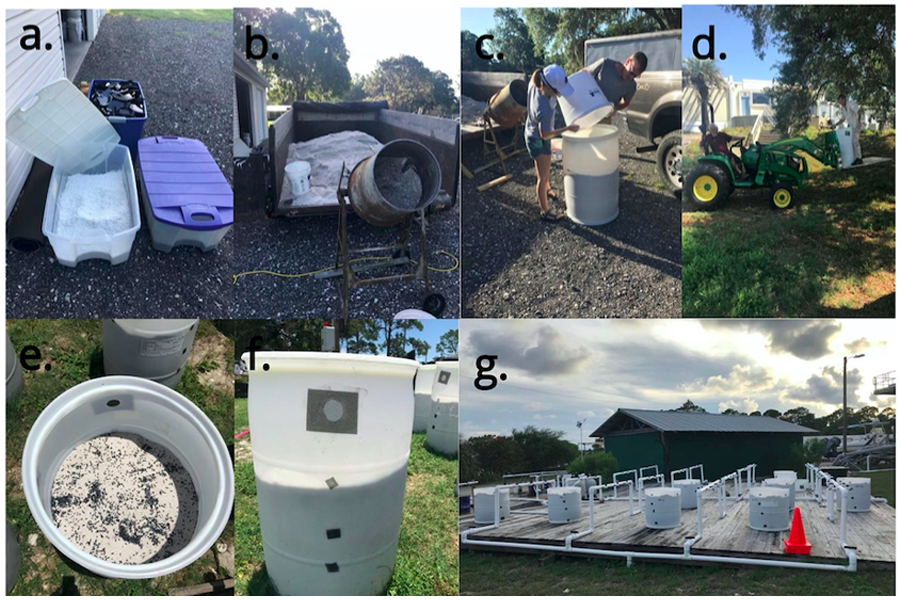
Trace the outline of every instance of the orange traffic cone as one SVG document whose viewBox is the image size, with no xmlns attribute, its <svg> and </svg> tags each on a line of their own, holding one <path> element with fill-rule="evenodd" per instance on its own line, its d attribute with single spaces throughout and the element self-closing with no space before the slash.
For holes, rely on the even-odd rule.
<svg viewBox="0 0 900 600">
<path fill-rule="evenodd" d="M 790 532 L 789 539 L 784 541 L 785 547 L 785 553 L 790 554 L 809 555 L 811 551 L 811 546 L 806 539 L 801 513 L 799 507 L 795 507 L 792 524 Z"/>
</svg>

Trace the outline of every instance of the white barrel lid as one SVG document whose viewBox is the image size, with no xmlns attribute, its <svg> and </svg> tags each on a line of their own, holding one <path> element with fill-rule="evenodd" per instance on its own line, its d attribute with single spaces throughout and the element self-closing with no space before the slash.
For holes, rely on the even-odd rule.
<svg viewBox="0 0 900 600">
<path fill-rule="evenodd" d="M 87 98 L 77 87 L 64 77 L 42 87 L 21 101 L 9 114 L 6 121 L 7 138 L 36 157 L 52 166 L 57 166 L 62 148 L 66 146 L 82 147 L 88 144 L 97 145 L 105 149 L 105 153 L 87 152 L 81 158 L 85 161 L 82 170 L 87 170 L 103 161 L 119 143 L 120 137 L 108 120 Z"/>
<path fill-rule="evenodd" d="M 701 481 L 698 479 L 680 479 L 672 481 L 672 485 L 677 487 L 697 485 L 701 485 Z"/>
<path fill-rule="evenodd" d="M 564 486 L 562 487 L 556 487 L 548 489 L 547 494 L 558 495 L 581 494 L 581 488 L 569 486 Z"/>
<path fill-rule="evenodd" d="M 795 481 L 790 480 L 785 478 L 769 478 L 764 480 L 766 485 L 772 487 L 782 487 L 789 488 L 794 487 Z"/>
<path fill-rule="evenodd" d="M 497 488 L 495 487 L 480 487 L 474 489 L 474 494 L 479 495 L 494 495 Z M 508 494 L 510 489 L 505 488 L 500 491 L 502 496 L 504 492 Z"/>
<path fill-rule="evenodd" d="M 784 487 L 755 487 L 750 489 L 750 496 L 756 498 L 787 498 L 790 494 L 788 488 Z"/>
<path fill-rule="evenodd" d="M 645 490 L 645 496 L 652 497 L 658 497 L 681 496 L 681 488 L 665 487 L 660 488 L 653 488 Z"/>
<path fill-rule="evenodd" d="M 842 477 L 837 479 L 838 483 L 848 485 L 870 485 L 870 478 L 852 477 Z"/>
<path fill-rule="evenodd" d="M 159 335 L 176 334 L 188 329 L 193 325 L 198 324 L 198 319 L 113 319 L 113 322 L 126 332 L 133 335 L 147 334 L 152 335 Z"/>
</svg>

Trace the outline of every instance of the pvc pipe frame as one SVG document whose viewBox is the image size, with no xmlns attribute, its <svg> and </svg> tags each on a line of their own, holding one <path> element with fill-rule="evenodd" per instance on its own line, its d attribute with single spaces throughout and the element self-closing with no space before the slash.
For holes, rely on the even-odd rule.
<svg viewBox="0 0 900 600">
<path fill-rule="evenodd" d="M 676 480 L 676 474 L 680 474 L 683 473 L 684 475 L 683 479 L 692 479 L 692 474 L 695 469 L 699 469 L 700 473 L 700 478 L 701 484 L 706 483 L 704 472 L 704 468 L 703 464 L 698 464 L 692 466 L 681 469 L 675 470 L 670 473 L 670 481 L 673 482 Z"/>
<path fill-rule="evenodd" d="M 613 487 L 627 483 L 615 482 L 611 484 L 592 486 L 589 490 L 590 512 L 590 521 L 588 530 L 572 534 L 566 537 L 564 546 L 479 540 L 469 540 L 468 535 L 497 528 L 500 524 L 499 503 L 500 494 L 495 492 L 495 524 L 468 530 L 461 534 L 461 544 L 488 547 L 537 550 L 619 558 L 625 558 L 627 566 L 632 566 L 634 558 L 654 560 L 679 560 L 687 562 L 706 562 L 790 568 L 801 568 L 828 571 L 840 571 L 855 572 L 857 568 L 857 557 L 854 548 L 842 544 L 848 559 L 848 565 L 840 565 L 820 563 L 787 561 L 711 555 L 695 555 L 690 553 L 690 548 L 702 538 L 702 492 L 715 487 L 724 488 L 723 478 L 697 489 L 698 511 L 698 534 L 686 541 L 681 554 L 607 550 L 573 547 L 572 542 L 593 532 L 593 492 L 604 487 Z M 754 473 L 756 465 L 749 465 L 740 471 L 750 469 L 748 473 Z M 630 498 L 633 494 L 633 482 L 628 481 Z M 724 516 L 722 503 L 720 503 L 720 519 Z M 630 504 L 631 516 L 633 514 L 633 500 Z M 497 491 L 502 488 L 511 486 L 498 486 Z"/>
</svg>

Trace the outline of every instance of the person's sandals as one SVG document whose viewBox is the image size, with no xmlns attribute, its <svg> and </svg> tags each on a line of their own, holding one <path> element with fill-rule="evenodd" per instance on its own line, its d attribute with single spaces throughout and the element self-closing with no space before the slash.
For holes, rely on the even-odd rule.
<svg viewBox="0 0 900 600">
<path fill-rule="evenodd" d="M 550 189 L 549 189 L 547 193 L 547 195 L 548 199 L 557 200 L 559 200 L 559 196 L 556 190 Z"/>
<path fill-rule="evenodd" d="M 557 213 L 551 210 L 547 211 L 543 211 L 540 213 L 541 217 L 540 218 L 545 221 L 554 222 L 558 221 L 564 218 L 565 214 Z"/>
</svg>

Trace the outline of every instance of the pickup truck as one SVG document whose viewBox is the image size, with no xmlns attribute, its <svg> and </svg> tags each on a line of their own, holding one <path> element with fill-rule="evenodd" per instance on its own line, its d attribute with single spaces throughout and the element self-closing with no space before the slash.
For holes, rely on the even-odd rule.
<svg viewBox="0 0 900 600">
<path fill-rule="evenodd" d="M 638 151 L 655 151 L 658 176 L 667 189 L 677 196 L 681 194 L 682 184 L 681 157 L 681 111 L 682 93 L 681 54 L 681 29 L 651 33 L 589 40 L 585 41 L 585 65 L 589 65 L 602 58 L 611 58 L 622 61 L 636 51 L 643 51 L 648 57 L 648 69 L 636 80 L 637 90 L 625 114 L 629 131 L 651 142 L 649 146 L 638 148 Z"/>
</svg>

